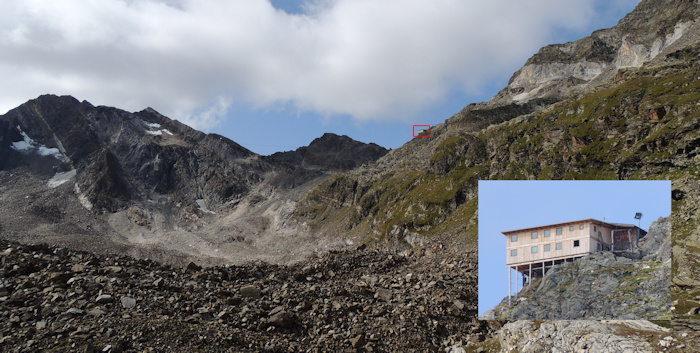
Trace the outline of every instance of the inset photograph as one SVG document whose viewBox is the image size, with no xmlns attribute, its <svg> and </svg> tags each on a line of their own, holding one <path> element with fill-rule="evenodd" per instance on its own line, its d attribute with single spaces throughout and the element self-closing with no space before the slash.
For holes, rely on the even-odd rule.
<svg viewBox="0 0 700 353">
<path fill-rule="evenodd" d="M 662 320 L 671 318 L 670 280 L 671 268 L 671 181 L 479 181 L 479 318 L 486 320 L 656 319 Z"/>
</svg>

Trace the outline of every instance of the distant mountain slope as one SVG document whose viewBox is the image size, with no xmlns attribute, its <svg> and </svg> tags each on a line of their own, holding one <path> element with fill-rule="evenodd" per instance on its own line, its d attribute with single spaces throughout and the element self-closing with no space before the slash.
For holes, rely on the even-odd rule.
<svg viewBox="0 0 700 353">
<path fill-rule="evenodd" d="M 45 95 L 29 101 L 0 117 L 0 233 L 2 237 L 29 242 L 49 241 L 55 244 L 91 250 L 124 252 L 124 246 L 138 256 L 151 256 L 175 262 L 182 257 L 192 257 L 221 263 L 266 258 L 271 261 L 292 260 L 300 253 L 313 252 L 323 242 L 306 237 L 297 248 L 287 247 L 285 241 L 295 244 L 294 236 L 304 234 L 305 227 L 288 219 L 296 203 L 330 168 L 307 168 L 298 163 L 290 164 L 281 159 L 257 155 L 225 137 L 202 133 L 170 119 L 149 108 L 140 112 L 131 113 L 112 107 L 98 106 L 67 96 Z M 323 148 L 334 148 L 333 141 L 319 147 L 308 147 L 324 164 L 345 170 L 380 157 L 384 149 L 375 145 L 368 145 L 343 137 L 343 147 L 352 147 L 343 153 L 322 153 Z M 277 237 L 284 237 L 284 241 L 273 241 Z"/>
<path fill-rule="evenodd" d="M 698 2 L 680 1 L 644 1 L 611 31 L 626 34 L 625 40 L 647 43 L 668 43 L 668 33 L 676 33 L 676 28 L 686 28 L 673 43 L 643 64 L 614 70 L 613 74 L 596 78 L 596 82 L 553 96 L 534 96 L 528 100 L 471 104 L 449 119 L 431 129 L 432 138 L 417 138 L 390 152 L 376 162 L 344 174 L 329 177 L 302 202 L 296 213 L 298 219 L 311 225 L 317 234 L 353 234 L 376 246 L 403 248 L 423 242 L 439 240 L 447 244 L 475 247 L 477 243 L 477 182 L 481 179 L 668 179 L 673 180 L 673 276 L 685 299 L 679 299 L 685 314 L 700 304 L 692 293 L 700 288 L 700 238 L 698 212 L 700 186 L 696 160 L 700 150 L 700 37 L 698 30 Z M 534 58 L 529 63 L 544 63 L 544 58 Z"/>
</svg>

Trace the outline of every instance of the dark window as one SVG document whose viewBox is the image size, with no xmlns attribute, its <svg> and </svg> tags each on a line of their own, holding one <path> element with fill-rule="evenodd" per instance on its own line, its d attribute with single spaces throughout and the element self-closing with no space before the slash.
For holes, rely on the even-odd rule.
<svg viewBox="0 0 700 353">
<path fill-rule="evenodd" d="M 595 225 L 594 227 L 594 231 L 597 231 L 597 227 Z"/>
<path fill-rule="evenodd" d="M 531 249 L 532 254 L 533 253 L 537 253 L 538 252 L 538 248 L 537 246 L 533 246 Z"/>
<path fill-rule="evenodd" d="M 511 238 L 511 242 L 517 242 L 517 235 L 512 235 Z"/>
<path fill-rule="evenodd" d="M 556 234 L 559 235 L 563 234 L 562 233 L 562 228 L 557 228 L 556 230 Z"/>
<path fill-rule="evenodd" d="M 550 235 L 550 230 L 546 230 L 545 232 L 544 230 L 544 235 L 545 237 L 549 237 L 551 234 Z"/>
<path fill-rule="evenodd" d="M 538 235 L 538 234 L 537 232 L 533 232 L 531 233 L 532 239 L 537 239 Z"/>
<path fill-rule="evenodd" d="M 544 251 L 546 252 L 550 251 L 550 244 L 546 244 L 545 246 L 544 244 Z"/>
<path fill-rule="evenodd" d="M 561 250 L 562 248 L 562 243 L 556 243 L 556 247 L 555 245 L 556 250 Z"/>
<path fill-rule="evenodd" d="M 574 247 L 578 247 L 580 246 L 580 242 L 579 240 L 575 240 L 573 245 Z"/>
<path fill-rule="evenodd" d="M 511 249 L 511 256 L 517 256 L 517 249 L 513 249 L 512 251 Z"/>
</svg>

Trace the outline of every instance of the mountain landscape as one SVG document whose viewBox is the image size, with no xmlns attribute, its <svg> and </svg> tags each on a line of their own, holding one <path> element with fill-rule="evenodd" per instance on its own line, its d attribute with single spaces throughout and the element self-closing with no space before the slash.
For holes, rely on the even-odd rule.
<svg viewBox="0 0 700 353">
<path fill-rule="evenodd" d="M 258 259 L 274 262 L 284 262 L 310 255 L 319 247 L 326 249 L 342 245 L 341 241 L 331 240 L 325 243 L 305 236 L 304 226 L 291 218 L 295 203 L 330 172 L 342 172 L 382 156 L 387 150 L 374 144 L 367 145 L 343 136 L 327 134 L 300 150 L 262 157 L 219 135 L 202 133 L 161 115 L 152 109 L 132 113 L 109 107 L 96 107 L 67 96 L 44 95 L 12 110 L 0 118 L 1 184 L 0 222 L 4 238 L 30 243 L 41 242 L 90 251 L 125 253 L 175 264 L 193 261 L 205 264 L 240 263 Z"/>
<path fill-rule="evenodd" d="M 31 100 L 0 117 L 0 215 L 1 259 L 0 312 L 6 323 L 0 342 L 11 351 L 141 351 L 154 346 L 159 351 L 369 351 L 520 352 L 684 351 L 700 345 L 700 235 L 698 229 L 700 118 L 700 3 L 687 0 L 643 1 L 616 26 L 575 42 L 546 46 L 533 56 L 491 101 L 471 104 L 431 130 L 431 138 L 417 138 L 392 151 L 328 133 L 298 150 L 260 156 L 222 136 L 198 132 L 151 109 L 132 113 L 63 96 L 46 95 Z M 592 321 L 520 320 L 518 316 L 476 320 L 477 181 L 481 179 L 553 179 L 672 180 L 672 214 L 663 223 L 671 255 L 627 254 L 648 261 L 649 268 L 620 269 L 636 278 L 621 279 L 628 294 L 639 300 L 637 282 L 662 270 L 671 280 L 669 304 L 655 320 Z M 626 259 L 603 254 L 587 265 L 630 266 Z M 580 267 L 571 266 L 557 270 L 568 281 Z M 620 312 L 618 318 L 653 318 L 629 312 Z M 547 277 L 536 287 L 547 288 Z"/>
</svg>

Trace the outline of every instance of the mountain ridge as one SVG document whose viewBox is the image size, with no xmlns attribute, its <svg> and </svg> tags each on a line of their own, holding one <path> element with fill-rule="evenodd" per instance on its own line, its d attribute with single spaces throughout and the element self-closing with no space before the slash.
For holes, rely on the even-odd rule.
<svg viewBox="0 0 700 353">
<path fill-rule="evenodd" d="M 279 152 L 273 154 L 269 156 L 292 165 L 297 165 L 307 168 L 317 169 L 342 172 L 354 169 L 365 163 L 371 162 L 385 155 L 389 151 L 384 148 L 374 143 L 370 143 L 366 144 L 352 139 L 346 135 L 341 136 L 331 133 L 325 133 L 320 137 L 315 139 L 307 146 L 301 147 L 293 151 Z"/>
<path fill-rule="evenodd" d="M 114 107 L 98 106 L 67 96 L 42 95 L 0 116 L 0 177 L 3 200 L 0 216 L 4 237 L 31 242 L 51 241 L 54 245 L 73 246 L 83 250 L 124 251 L 125 246 L 133 256 L 150 256 L 162 261 L 185 263 L 198 258 L 203 263 L 236 262 L 264 258 L 274 261 L 291 261 L 313 253 L 318 246 L 344 247 L 344 241 L 312 239 L 304 234 L 305 225 L 291 220 L 289 211 L 307 190 L 332 171 L 343 171 L 376 158 L 385 149 L 345 138 L 346 145 L 352 146 L 351 153 L 323 155 L 326 165 L 304 166 L 270 156 L 261 156 L 220 135 L 203 133 L 162 115 L 151 108 L 132 113 Z M 300 237 L 298 250 L 286 246 L 295 237 Z M 31 220 L 29 224 L 18 220 L 23 218 Z M 86 237 L 97 241 L 79 241 Z"/>
</svg>

